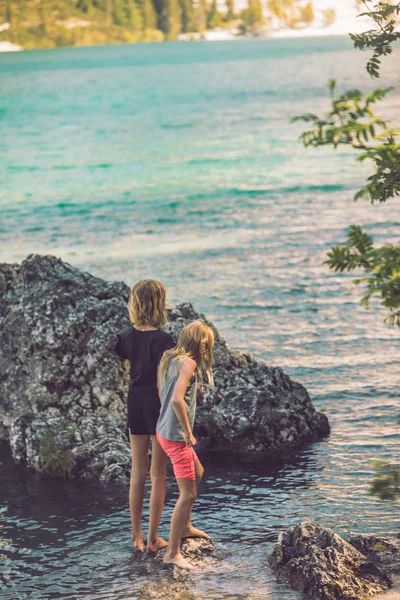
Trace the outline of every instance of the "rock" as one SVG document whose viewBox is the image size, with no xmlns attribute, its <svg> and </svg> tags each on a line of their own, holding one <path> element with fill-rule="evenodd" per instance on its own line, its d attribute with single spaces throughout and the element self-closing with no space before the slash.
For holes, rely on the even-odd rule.
<svg viewBox="0 0 400 600">
<path fill-rule="evenodd" d="M 33 468 L 62 476 L 77 476 L 102 480 L 119 479 L 130 472 L 130 455 L 126 432 L 126 379 L 123 366 L 113 352 L 113 343 L 116 332 L 127 325 L 126 304 L 129 289 L 123 283 L 108 283 L 76 269 L 53 257 L 31 256 L 20 265 L 0 265 L 0 422 L 4 424 L 0 430 L 1 439 L 9 443 L 15 460 Z"/>
<path fill-rule="evenodd" d="M 181 552 L 185 559 L 186 559 L 197 569 L 204 568 L 208 558 L 215 550 L 214 543 L 210 540 L 199 538 L 189 538 L 181 541 Z M 171 572 L 171 578 L 176 582 L 185 582 L 187 578 L 188 572 L 176 566 L 170 567 L 166 566 Z"/>
<path fill-rule="evenodd" d="M 193 581 L 191 577 L 192 571 L 185 570 L 175 566 L 161 564 L 164 554 L 163 550 L 154 555 L 156 559 L 151 561 L 157 572 L 157 576 L 149 577 L 150 582 L 141 587 L 137 596 L 139 600 L 201 600 L 204 598 L 203 594 L 196 593 L 193 589 Z M 210 554 L 215 550 L 213 541 L 199 538 L 189 538 L 181 542 L 181 551 L 183 555 L 196 569 L 194 572 L 205 567 L 210 561 Z"/>
<path fill-rule="evenodd" d="M 130 458 L 126 422 L 127 368 L 114 353 L 115 334 L 129 325 L 127 303 L 130 291 L 126 284 L 107 282 L 83 272 L 51 256 L 31 255 L 19 265 L 0 265 L 0 439 L 10 444 L 14 459 L 30 467 L 56 475 L 97 479 L 104 481 L 124 479 L 130 473 Z M 208 447 L 262 453 L 268 456 L 280 456 L 330 433 L 326 415 L 316 412 L 304 387 L 293 381 L 279 368 L 273 368 L 245 353 L 231 350 L 212 324 L 206 321 L 215 331 L 215 389 L 200 392 L 196 434 L 201 442 Z M 169 321 L 166 327 L 176 339 L 182 327 L 191 320 L 204 317 L 195 312 L 191 304 L 183 303 L 169 311 Z"/>
<path fill-rule="evenodd" d="M 195 538 L 186 538 L 181 543 L 181 551 L 184 557 L 191 562 L 196 560 L 201 559 L 215 551 L 215 546 L 211 539 Z"/>
<path fill-rule="evenodd" d="M 310 598 L 317 600 L 360 600 L 388 590 L 392 584 L 388 576 L 351 545 L 331 530 L 306 521 L 281 534 L 272 554 L 269 559 L 269 564 L 276 573 L 288 581 L 293 588 L 304 593 Z"/>
<path fill-rule="evenodd" d="M 206 558 L 215 551 L 215 545 L 211 539 L 197 538 L 187 538 L 182 540 L 180 544 L 181 553 L 188 561 L 195 565 L 199 565 Z M 162 549 L 156 553 L 156 557 L 159 562 L 162 561 L 165 551 Z M 178 566 L 176 569 L 178 574 L 183 571 Z"/>
<path fill-rule="evenodd" d="M 214 543 L 210 540 L 198 538 L 190 538 L 182 541 L 181 544 L 181 553 L 190 563 L 197 570 L 205 567 L 209 557 L 215 550 Z M 164 567 L 170 571 L 171 579 L 175 582 L 180 582 L 185 583 L 188 576 L 188 571 L 175 566 L 166 566 Z M 180 600 L 185 596 L 182 595 L 177 597 Z M 185 594 L 189 591 L 185 589 Z"/>
<path fill-rule="evenodd" d="M 188 573 L 180 569 L 178 574 L 177 570 L 161 573 L 155 574 L 155 581 L 141 585 L 139 590 L 131 597 L 140 600 L 204 600 L 204 593 L 193 591 L 193 582 Z"/>
<path fill-rule="evenodd" d="M 371 535 L 362 535 L 364 534 L 351 537 L 349 541 L 355 548 L 377 566 L 381 568 L 387 573 L 392 574 L 391 573 L 400 574 L 400 540 L 378 537 Z"/>
</svg>

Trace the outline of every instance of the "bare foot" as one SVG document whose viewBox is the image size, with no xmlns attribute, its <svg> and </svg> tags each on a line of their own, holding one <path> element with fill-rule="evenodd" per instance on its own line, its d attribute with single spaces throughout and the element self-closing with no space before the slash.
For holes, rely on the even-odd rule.
<svg viewBox="0 0 400 600">
<path fill-rule="evenodd" d="M 144 545 L 142 536 L 141 535 L 136 538 L 132 538 L 132 543 L 133 549 L 137 551 L 142 552 L 144 551 Z"/>
<path fill-rule="evenodd" d="M 166 553 L 163 560 L 164 564 L 170 564 L 175 565 L 181 568 L 189 570 L 193 570 L 195 567 L 188 562 L 180 553 L 174 556 L 170 556 Z"/>
<path fill-rule="evenodd" d="M 153 542 L 148 541 L 146 550 L 150 553 L 156 552 L 163 548 L 167 547 L 169 543 L 162 538 L 159 537 Z"/>
<path fill-rule="evenodd" d="M 190 526 L 186 527 L 181 536 L 181 539 L 190 538 L 199 538 L 210 539 L 210 536 L 204 532 L 196 528 L 192 525 L 188 525 Z"/>
</svg>

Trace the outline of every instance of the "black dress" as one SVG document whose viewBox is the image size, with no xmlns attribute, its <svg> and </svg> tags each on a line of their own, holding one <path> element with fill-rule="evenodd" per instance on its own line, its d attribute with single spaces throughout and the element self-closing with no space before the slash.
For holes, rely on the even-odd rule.
<svg viewBox="0 0 400 600">
<path fill-rule="evenodd" d="M 140 331 L 131 326 L 118 335 L 115 351 L 120 358 L 130 360 L 130 382 L 127 402 L 128 406 L 128 425 L 132 435 L 154 435 L 156 431 L 156 426 L 160 410 L 160 402 L 157 387 L 157 368 L 164 352 L 175 346 L 172 336 L 161 329 L 154 330 Z"/>
</svg>

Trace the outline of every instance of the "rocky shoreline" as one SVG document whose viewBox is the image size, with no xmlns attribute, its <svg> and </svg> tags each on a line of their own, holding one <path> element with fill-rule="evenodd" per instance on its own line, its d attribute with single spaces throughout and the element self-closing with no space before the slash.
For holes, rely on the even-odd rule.
<svg viewBox="0 0 400 600">
<path fill-rule="evenodd" d="M 130 290 L 126 284 L 107 282 L 75 268 L 52 256 L 31 255 L 19 265 L 1 264 L 0 270 L 0 439 L 10 446 L 14 460 L 34 469 L 58 476 L 101 480 L 125 480 L 130 473 L 130 453 L 127 439 L 125 399 L 128 379 L 126 366 L 113 352 L 116 334 L 129 324 L 126 306 Z M 166 327 L 175 339 L 184 325 L 193 319 L 202 318 L 213 328 L 216 337 L 215 356 L 215 390 L 203 389 L 200 394 L 196 434 L 202 447 L 257 454 L 272 458 L 286 456 L 327 435 L 330 428 L 326 416 L 316 411 L 305 388 L 292 380 L 279 368 L 269 366 L 247 353 L 231 350 L 213 325 L 189 303 L 182 303 L 170 310 Z"/>
</svg>

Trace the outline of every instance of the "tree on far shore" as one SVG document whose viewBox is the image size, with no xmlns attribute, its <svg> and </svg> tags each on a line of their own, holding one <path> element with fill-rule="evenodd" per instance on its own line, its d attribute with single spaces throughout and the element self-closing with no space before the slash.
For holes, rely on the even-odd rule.
<svg viewBox="0 0 400 600">
<path fill-rule="evenodd" d="M 106 11 L 105 9 L 106 15 L 106 23 L 107 25 L 111 25 L 112 21 L 113 5 L 113 4 L 112 0 L 106 0 Z"/>
<path fill-rule="evenodd" d="M 327 27 L 333 24 L 336 20 L 336 12 L 335 8 L 328 8 L 322 11 L 323 21 L 323 27 Z"/>
<path fill-rule="evenodd" d="M 244 31 L 252 33 L 253 35 L 257 33 L 258 28 L 263 22 L 263 12 L 261 0 L 248 0 L 248 7 L 243 10 L 241 14 L 243 22 L 243 27 Z"/>
<path fill-rule="evenodd" d="M 86 15 L 89 17 L 93 9 L 93 7 L 92 0 L 78 0 L 77 4 L 76 5 L 77 9 L 81 11 Z"/>
<path fill-rule="evenodd" d="M 271 14 L 275 17 L 281 21 L 285 22 L 288 17 L 288 13 L 293 9 L 294 0 L 267 0 L 267 7 Z"/>
<path fill-rule="evenodd" d="M 305 0 L 267 0 L 267 7 L 272 16 L 282 22 L 282 24 L 290 28 L 294 29 L 301 26 L 309 26 L 315 20 L 315 15 L 312 1 L 303 2 Z"/>
<path fill-rule="evenodd" d="M 13 21 L 13 13 L 11 0 L 7 0 L 6 8 L 5 13 L 5 22 L 10 24 L 11 25 Z"/>
<path fill-rule="evenodd" d="M 144 31 L 156 29 L 157 25 L 157 14 L 154 6 L 152 0 L 138 0 L 138 4 L 140 8 L 142 14 L 143 28 Z"/>
<path fill-rule="evenodd" d="M 139 6 L 138 5 L 135 0 L 123 0 L 123 2 L 115 3 L 112 18 L 113 16 L 113 24 L 120 25 L 126 27 L 134 31 L 139 32 L 143 30 L 143 16 Z"/>
<path fill-rule="evenodd" d="M 39 20 L 40 24 L 39 26 L 41 31 L 42 35 L 47 35 L 48 33 L 48 27 L 50 19 L 49 18 L 49 7 L 47 2 L 41 2 L 38 7 Z"/>
<path fill-rule="evenodd" d="M 235 11 L 234 0 L 226 0 L 226 13 L 224 19 L 224 20 L 228 22 L 234 20 L 236 16 Z"/>
<path fill-rule="evenodd" d="M 220 26 L 223 21 L 223 17 L 221 13 L 219 11 L 217 5 L 217 0 L 212 0 L 210 5 L 209 6 L 207 17 L 207 28 L 209 29 L 213 29 L 219 26 Z"/>
<path fill-rule="evenodd" d="M 315 15 L 312 2 L 308 2 L 303 6 L 299 7 L 299 11 L 301 22 L 308 26 L 312 24 L 315 19 Z"/>
<path fill-rule="evenodd" d="M 197 4 L 194 8 L 194 20 L 195 26 L 194 31 L 201 33 L 205 31 L 207 27 L 207 11 L 206 0 L 197 0 Z"/>
<path fill-rule="evenodd" d="M 181 30 L 181 13 L 179 4 L 179 0 L 159 0 L 157 9 L 158 15 L 158 27 L 165 34 L 165 39 L 170 40 L 176 39 Z"/>
<path fill-rule="evenodd" d="M 183 33 L 192 32 L 196 30 L 196 24 L 195 13 L 192 0 L 179 0 L 179 2 L 181 13 L 181 30 Z"/>
</svg>

